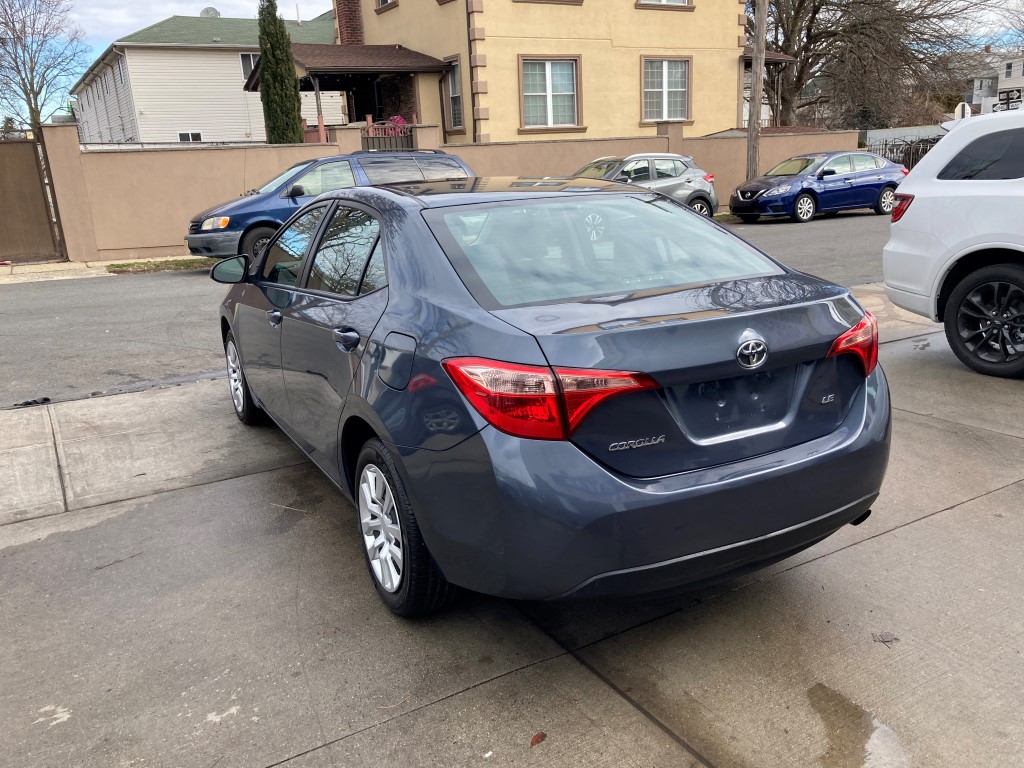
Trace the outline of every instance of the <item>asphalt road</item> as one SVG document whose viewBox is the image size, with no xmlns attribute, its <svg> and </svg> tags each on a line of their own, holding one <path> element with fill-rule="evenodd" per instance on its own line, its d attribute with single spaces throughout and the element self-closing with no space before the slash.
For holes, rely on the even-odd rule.
<svg viewBox="0 0 1024 768">
<path fill-rule="evenodd" d="M 226 290 L 199 272 L 120 276 L 0 285 L 0 326 L 4 338 L 0 351 L 0 408 L 45 395 L 55 401 L 73 399 L 122 388 L 144 388 L 150 382 L 221 371 L 223 364 L 216 309 Z M 791 267 L 849 286 L 881 281 L 881 251 L 888 237 L 889 220 L 869 213 L 851 213 L 798 225 L 787 220 L 730 226 L 734 231 Z"/>
</svg>

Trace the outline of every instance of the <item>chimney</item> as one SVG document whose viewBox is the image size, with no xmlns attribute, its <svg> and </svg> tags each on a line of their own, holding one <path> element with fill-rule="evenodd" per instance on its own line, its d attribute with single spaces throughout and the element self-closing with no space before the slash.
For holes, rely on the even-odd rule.
<svg viewBox="0 0 1024 768">
<path fill-rule="evenodd" d="M 364 34 L 361 10 L 361 0 L 335 0 L 337 32 L 338 43 L 342 45 L 364 45 Z"/>
</svg>

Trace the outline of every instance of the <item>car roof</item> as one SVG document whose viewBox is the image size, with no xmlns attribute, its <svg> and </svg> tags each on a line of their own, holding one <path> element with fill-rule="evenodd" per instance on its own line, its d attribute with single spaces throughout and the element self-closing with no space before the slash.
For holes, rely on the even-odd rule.
<svg viewBox="0 0 1024 768">
<path fill-rule="evenodd" d="M 440 156 L 450 157 L 458 162 L 462 162 L 457 156 L 448 154 L 442 150 L 432 150 L 404 149 L 400 150 L 357 150 L 349 153 L 315 158 L 295 164 L 310 163 L 318 163 L 343 159 L 366 159 L 372 157 L 379 157 L 396 158 Z"/>
<path fill-rule="evenodd" d="M 352 187 L 323 194 L 318 200 L 348 198 L 371 203 L 382 195 L 399 197 L 425 208 L 437 208 L 481 203 L 500 202 L 541 198 L 565 198 L 581 194 L 652 194 L 647 190 L 631 185 L 597 179 L 560 179 L 525 177 L 469 177 L 464 179 L 424 182 L 409 182 L 363 187 Z"/>
</svg>

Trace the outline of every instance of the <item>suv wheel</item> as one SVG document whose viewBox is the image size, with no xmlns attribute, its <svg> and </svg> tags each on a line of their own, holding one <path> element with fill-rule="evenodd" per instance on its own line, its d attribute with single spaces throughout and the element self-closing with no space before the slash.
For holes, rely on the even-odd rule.
<svg viewBox="0 0 1024 768">
<path fill-rule="evenodd" d="M 965 365 L 983 374 L 1001 377 L 1024 377 L 1024 264 L 1002 264 L 980 269 L 968 275 L 953 290 L 946 305 L 944 319 L 946 336 L 955 354 Z"/>
<path fill-rule="evenodd" d="M 712 213 L 711 208 L 707 201 L 698 197 L 689 203 L 689 207 L 696 213 L 707 218 L 712 218 Z"/>
</svg>

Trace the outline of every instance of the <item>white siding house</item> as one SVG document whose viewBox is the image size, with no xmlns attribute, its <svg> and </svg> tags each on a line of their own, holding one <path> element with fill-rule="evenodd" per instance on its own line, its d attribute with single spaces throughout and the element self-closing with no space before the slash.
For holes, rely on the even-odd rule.
<svg viewBox="0 0 1024 768">
<path fill-rule="evenodd" d="M 73 106 L 82 143 L 265 142 L 266 135 L 260 95 L 243 91 L 244 82 L 259 54 L 257 22 L 253 19 L 230 19 L 218 17 L 173 17 L 112 44 L 72 89 Z M 287 22 L 293 42 L 334 42 L 334 24 L 330 19 L 302 23 Z M 327 125 L 346 124 L 345 93 L 322 92 L 320 105 Z M 317 110 L 314 93 L 303 93 L 302 115 L 312 125 L 317 125 Z"/>
</svg>

